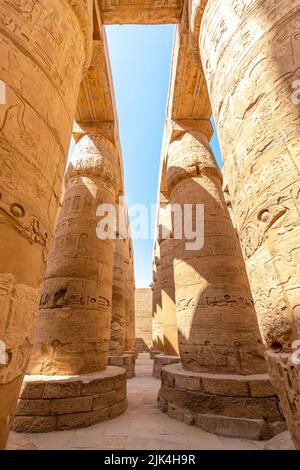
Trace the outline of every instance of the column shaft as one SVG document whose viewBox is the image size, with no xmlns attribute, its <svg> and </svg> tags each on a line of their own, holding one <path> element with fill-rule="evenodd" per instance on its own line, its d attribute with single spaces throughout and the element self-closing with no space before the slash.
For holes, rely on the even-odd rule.
<svg viewBox="0 0 300 470">
<path fill-rule="evenodd" d="M 126 273 L 126 241 L 118 238 L 114 242 L 114 256 L 113 279 L 112 308 L 112 315 L 110 331 L 110 356 L 123 355 L 125 348 L 125 305 Z"/>
<path fill-rule="evenodd" d="M 153 305 L 152 324 L 153 346 L 154 351 L 159 351 L 163 353 L 164 349 L 163 319 L 162 314 L 162 294 L 160 282 L 160 264 L 159 247 L 156 242 L 156 247 L 154 263 L 153 288 L 152 287 L 153 297 Z"/>
<path fill-rule="evenodd" d="M 178 356 L 179 352 L 178 347 L 178 338 L 176 314 L 175 291 L 173 261 L 173 246 L 174 242 L 172 236 L 172 219 L 171 204 L 161 205 L 159 217 L 159 233 L 160 255 L 161 260 L 160 271 L 161 298 L 162 304 L 163 325 L 164 339 L 164 355 Z"/>
<path fill-rule="evenodd" d="M 126 318 L 125 341 L 125 351 L 133 351 L 135 348 L 135 289 L 134 270 L 132 254 L 132 242 L 129 238 L 127 241 L 128 249 L 128 262 L 127 266 L 126 287 L 125 302 Z"/>
<path fill-rule="evenodd" d="M 190 204 L 193 210 L 190 222 L 195 226 L 196 216 L 196 205 L 203 204 L 204 212 L 203 248 L 195 251 L 187 248 L 187 239 L 183 233 L 182 239 L 174 239 L 174 273 L 176 293 L 177 322 L 179 331 L 179 347 L 183 367 L 190 370 L 206 372 L 223 372 L 237 374 L 251 374 L 265 371 L 265 363 L 263 357 L 263 349 L 246 272 L 237 237 L 228 212 L 222 190 L 222 177 L 210 149 L 208 142 L 202 134 L 186 134 L 170 145 L 168 165 L 168 187 L 172 204 L 179 204 L 184 215 L 185 204 Z M 184 223 L 188 225 L 189 221 L 185 214 Z"/>
<path fill-rule="evenodd" d="M 99 371 L 106 367 L 109 344 L 109 330 L 111 318 L 112 298 L 113 239 L 100 240 L 97 235 L 97 209 L 100 204 L 109 204 L 114 207 L 118 182 L 116 153 L 112 144 L 97 133 L 85 135 L 77 145 L 66 175 L 66 189 L 63 204 L 50 253 L 44 278 L 35 343 L 30 365 L 31 374 L 60 375 L 84 374 Z"/>
</svg>

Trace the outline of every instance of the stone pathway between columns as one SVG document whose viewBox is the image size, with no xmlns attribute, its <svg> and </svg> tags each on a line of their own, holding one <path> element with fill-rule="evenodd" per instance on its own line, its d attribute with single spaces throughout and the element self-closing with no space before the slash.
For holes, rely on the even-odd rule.
<svg viewBox="0 0 300 470">
<path fill-rule="evenodd" d="M 205 432 L 200 429 L 175 420 L 160 412 L 157 407 L 157 395 L 160 385 L 160 381 L 152 377 L 152 371 L 153 363 L 148 354 L 139 354 L 136 365 L 136 377 L 128 381 L 128 409 L 123 415 L 115 419 L 83 429 L 43 434 L 19 434 L 11 432 L 7 447 L 7 450 L 128 450 L 251 450 L 278 449 L 282 450 L 293 449 L 289 433 L 285 432 L 266 442 L 249 441 L 242 439 L 236 439 L 219 436 Z"/>
</svg>

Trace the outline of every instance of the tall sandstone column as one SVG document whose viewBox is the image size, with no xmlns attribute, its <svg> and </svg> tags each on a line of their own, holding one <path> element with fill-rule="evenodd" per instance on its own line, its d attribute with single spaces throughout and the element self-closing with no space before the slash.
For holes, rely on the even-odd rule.
<svg viewBox="0 0 300 470">
<path fill-rule="evenodd" d="M 43 432 L 68 429 L 90 425 L 116 415 L 123 411 L 126 406 L 126 382 L 124 372 L 118 368 L 107 367 L 112 303 L 113 253 L 113 239 L 100 239 L 97 230 L 98 217 L 97 210 L 101 204 L 114 205 L 119 184 L 117 156 L 114 146 L 97 132 L 85 134 L 77 145 L 66 175 L 66 189 L 62 208 L 49 256 L 44 279 L 34 347 L 29 366 L 29 376 L 26 376 L 14 423 L 13 429 L 20 432 Z M 106 393 L 110 391 L 109 401 Z"/>
<path fill-rule="evenodd" d="M 238 2 L 231 0 L 209 0 L 204 14 L 199 42 L 202 60 L 224 157 L 226 174 L 234 212 L 262 334 L 267 345 L 267 358 L 270 372 L 296 445 L 300 448 L 300 365 L 293 360 L 291 347 L 294 340 L 300 338 L 300 288 L 299 265 L 300 243 L 300 194 L 299 190 L 300 170 L 300 132 L 298 95 L 293 98 L 293 82 L 299 79 L 300 54 L 299 43 L 300 0 L 289 1 L 281 0 L 245 0 Z"/>
<path fill-rule="evenodd" d="M 116 238 L 114 245 L 114 258 L 113 281 L 112 310 L 112 317 L 110 331 L 110 341 L 109 364 L 113 366 L 117 366 L 125 368 L 127 372 L 127 378 L 132 378 L 135 374 L 135 355 L 126 351 L 126 316 L 129 311 L 131 301 L 129 285 L 130 281 L 128 240 L 124 238 Z"/>
<path fill-rule="evenodd" d="M 164 339 L 163 328 L 162 305 L 162 296 L 160 282 L 160 260 L 159 245 L 156 239 L 155 245 L 153 265 L 153 284 L 152 288 L 153 296 L 152 328 L 153 346 L 151 353 L 151 357 L 153 358 L 155 354 L 164 352 Z"/>
<path fill-rule="evenodd" d="M 111 333 L 110 331 L 110 356 L 119 356 L 123 355 L 125 348 L 125 293 L 127 272 L 126 269 L 126 240 L 118 238 L 114 242 L 114 254 L 113 277 L 112 304 Z"/>
<path fill-rule="evenodd" d="M 160 260 L 161 258 L 160 271 L 161 301 L 163 321 L 164 350 L 163 354 L 159 354 L 154 357 L 153 372 L 153 376 L 160 379 L 162 367 L 169 364 L 178 363 L 180 360 L 179 355 L 175 297 L 174 273 L 173 266 L 173 241 L 171 204 L 167 202 L 160 204 L 158 223 L 158 243 L 160 247 Z"/>
<path fill-rule="evenodd" d="M 5 342 L 8 363 L 0 365 L 0 448 L 4 447 L 11 424 L 18 396 L 31 349 L 34 321 L 38 306 L 39 288 L 47 257 L 49 243 L 60 200 L 63 176 L 77 101 L 80 81 L 88 66 L 91 54 L 92 26 L 92 0 L 54 0 L 50 2 L 46 0 L 21 2 L 14 0 L 0 0 L 0 80 L 4 82 L 6 89 L 6 104 L 0 104 L 1 153 L 0 162 L 0 230 L 1 246 L 5 247 L 0 256 L 0 340 Z"/>
<path fill-rule="evenodd" d="M 132 242 L 131 243 L 131 253 L 129 277 L 130 278 L 129 285 L 130 290 L 131 290 L 129 298 L 130 300 L 129 306 L 130 316 L 130 324 L 128 341 L 126 350 L 134 350 L 137 356 L 136 343 L 136 306 L 135 308 L 136 303 L 135 298 L 136 300 L 136 284 L 135 279 L 134 260 Z"/>
<path fill-rule="evenodd" d="M 127 378 L 131 378 L 135 377 L 135 364 L 138 353 L 136 347 L 136 335 L 135 328 L 136 330 L 135 315 L 135 288 L 134 265 L 132 242 L 131 238 L 127 238 L 126 242 L 127 252 L 127 260 L 126 267 L 127 271 L 125 293 L 125 352 L 126 360 Z"/>
<path fill-rule="evenodd" d="M 218 168 L 206 137 L 200 133 L 185 133 L 170 144 L 167 167 L 167 185 L 171 203 L 181 205 L 183 212 L 185 204 L 191 204 L 193 209 L 193 230 L 197 226 L 195 218 L 197 204 L 204 204 L 204 244 L 202 249 L 192 250 L 187 247 L 186 229 L 189 222 L 185 215 L 183 237 L 174 236 L 174 276 L 175 282 L 177 322 L 179 334 L 179 348 L 182 365 L 173 365 L 165 367 L 162 372 L 161 407 L 173 414 L 175 409 L 182 419 L 195 420 L 196 424 L 208 431 L 231 436 L 237 436 L 255 439 L 268 438 L 280 429 L 281 418 L 276 397 L 269 380 L 263 355 L 263 348 L 246 272 L 238 239 L 230 218 L 222 190 L 222 175 Z M 181 222 L 174 220 L 173 229 Z"/>
<path fill-rule="evenodd" d="M 125 340 L 125 352 L 134 352 L 135 348 L 135 336 L 136 338 L 135 329 L 135 289 L 134 266 L 133 253 L 132 246 L 132 242 L 129 237 L 127 240 L 127 257 L 128 263 L 126 263 L 127 273 L 126 279 L 125 300 Z"/>
</svg>

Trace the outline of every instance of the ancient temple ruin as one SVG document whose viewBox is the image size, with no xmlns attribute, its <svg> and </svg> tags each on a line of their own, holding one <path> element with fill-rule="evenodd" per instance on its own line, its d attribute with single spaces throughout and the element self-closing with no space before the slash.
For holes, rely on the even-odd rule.
<svg viewBox="0 0 300 470">
<path fill-rule="evenodd" d="M 300 215 L 299 106 L 292 97 L 294 85 L 299 79 L 300 51 L 298 26 L 300 19 L 300 0 L 51 0 L 0 0 L 0 79 L 6 90 L 5 102 L 0 101 L 0 339 L 5 346 L 5 360 L 0 365 L 0 448 L 5 448 L 10 430 L 22 433 L 43 433 L 83 428 L 127 413 L 127 380 L 134 380 L 137 351 L 135 340 L 135 296 L 134 253 L 124 187 L 123 160 L 105 26 L 115 24 L 176 24 L 169 94 L 158 181 L 158 206 L 152 268 L 152 342 L 153 376 L 161 382 L 157 405 L 163 414 L 217 435 L 265 441 L 288 429 L 296 448 L 300 448 L 300 365 L 294 352 L 300 343 L 300 289 L 299 285 Z M 183 213 L 187 204 L 195 211 L 198 205 L 204 206 L 203 246 L 190 250 L 190 241 L 176 218 L 175 208 Z M 101 204 L 115 208 L 115 229 L 106 239 L 98 234 Z M 222 172 L 218 167 L 210 145 L 213 132 L 211 116 L 216 123 L 224 164 Z M 67 161 L 71 136 L 76 144 L 72 157 Z"/>
</svg>

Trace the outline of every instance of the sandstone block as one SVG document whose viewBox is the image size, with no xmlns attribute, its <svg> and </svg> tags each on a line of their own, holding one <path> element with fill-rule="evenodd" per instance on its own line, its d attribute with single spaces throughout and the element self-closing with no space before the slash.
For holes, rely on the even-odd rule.
<svg viewBox="0 0 300 470">
<path fill-rule="evenodd" d="M 70 383 L 62 382 L 54 382 L 45 383 L 44 387 L 43 398 L 65 398 L 76 397 L 80 396 L 81 392 L 81 385 L 80 381 L 75 382 L 68 382 Z"/>
<path fill-rule="evenodd" d="M 249 385 L 250 395 L 254 397 L 267 397 L 274 396 L 275 392 L 275 390 L 270 380 L 270 378 L 268 375 L 263 379 L 254 379 L 248 382 Z"/>
<path fill-rule="evenodd" d="M 196 426 L 208 432 L 229 437 L 237 437 L 246 439 L 259 440 L 262 438 L 264 432 L 265 424 L 264 419 L 255 419 L 235 418 L 227 416 L 218 416 L 198 413 L 196 416 Z"/>
<path fill-rule="evenodd" d="M 213 374 L 207 375 L 203 374 L 202 379 L 203 389 L 205 393 L 227 396 L 248 396 L 249 394 L 247 381 L 244 379 L 235 379 L 232 375 L 230 379 L 226 379 L 226 375 L 214 378 Z M 272 395 L 274 395 L 274 391 Z"/>
<path fill-rule="evenodd" d="M 26 399 L 21 399 L 18 401 L 17 410 L 17 416 L 28 416 L 26 417 L 35 416 L 50 416 L 51 412 L 51 400 L 35 399 L 30 400 Z"/>
<path fill-rule="evenodd" d="M 44 383 L 36 383 L 24 382 L 20 394 L 20 398 L 25 399 L 29 399 L 48 398 L 44 396 Z"/>
<path fill-rule="evenodd" d="M 51 405 L 50 406 L 50 415 L 63 415 L 67 414 L 83 412 L 92 410 L 92 405 L 93 401 L 92 397 L 76 397 L 74 398 L 70 398 L 54 399 L 50 401 Z"/>
<path fill-rule="evenodd" d="M 56 430 L 56 417 L 52 417 L 46 416 L 48 417 L 34 416 L 17 416 L 14 420 L 12 430 L 19 433 L 45 433 L 52 432 Z"/>
</svg>

